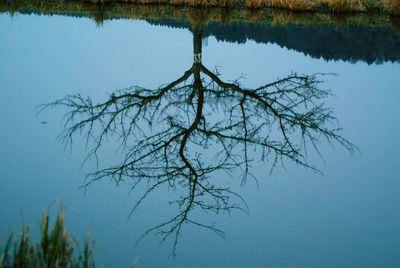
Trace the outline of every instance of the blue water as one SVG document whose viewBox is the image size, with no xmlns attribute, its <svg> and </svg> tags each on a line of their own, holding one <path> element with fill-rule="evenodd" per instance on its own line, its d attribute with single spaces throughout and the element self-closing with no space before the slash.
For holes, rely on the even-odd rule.
<svg viewBox="0 0 400 268">
<path fill-rule="evenodd" d="M 86 173 L 96 169 L 96 161 L 90 161 L 80 168 L 87 153 L 84 141 L 76 136 L 73 146 L 65 149 L 56 138 L 63 128 L 61 120 L 65 110 L 55 108 L 38 114 L 34 107 L 74 93 L 90 96 L 99 100 L 112 91 L 134 85 L 153 87 L 175 80 L 192 65 L 192 34 L 189 30 L 150 25 L 144 21 L 115 20 L 105 22 L 100 28 L 90 19 L 55 16 L 16 15 L 11 17 L 3 13 L 0 17 L 0 188 L 0 231 L 2 239 L 23 221 L 37 231 L 41 207 L 57 211 L 53 201 L 61 200 L 66 206 L 66 225 L 78 239 L 88 232 L 96 242 L 95 252 L 97 266 L 128 267 L 140 255 L 139 267 L 400 267 L 400 179 L 398 168 L 400 163 L 399 84 L 400 63 L 385 62 L 379 65 L 362 62 L 328 61 L 312 58 L 301 53 L 272 44 L 259 44 L 253 41 L 239 44 L 218 41 L 211 35 L 203 44 L 203 64 L 212 70 L 217 65 L 224 80 L 233 80 L 243 75 L 242 83 L 250 87 L 259 85 L 295 71 L 308 74 L 319 72 L 335 73 L 339 76 L 327 76 L 324 87 L 331 88 L 335 96 L 327 99 L 326 104 L 332 108 L 343 129 L 341 134 L 361 149 L 352 154 L 339 146 L 320 142 L 319 146 L 323 159 L 311 151 L 308 158 L 322 171 L 323 175 L 287 162 L 284 169 L 279 166 L 269 175 L 270 163 L 256 162 L 252 169 L 259 182 L 259 187 L 252 180 L 239 189 L 240 181 L 232 183 L 247 201 L 250 211 L 249 216 L 239 212 L 211 217 L 228 237 L 224 240 L 207 231 L 191 226 L 184 226 L 175 259 L 170 257 L 172 240 L 160 245 L 160 237 L 151 235 L 135 246 L 136 239 L 147 229 L 168 217 L 172 210 L 162 201 L 174 192 L 156 193 L 127 220 L 136 196 L 129 192 L 129 182 L 117 186 L 107 179 L 91 185 L 85 196 L 81 187 Z M 110 144 L 100 157 L 101 164 L 113 163 L 116 152 Z"/>
</svg>

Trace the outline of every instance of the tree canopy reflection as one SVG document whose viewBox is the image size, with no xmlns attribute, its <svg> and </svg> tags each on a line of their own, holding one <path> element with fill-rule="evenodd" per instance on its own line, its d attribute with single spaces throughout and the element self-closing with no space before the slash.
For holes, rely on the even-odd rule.
<svg viewBox="0 0 400 268">
<path fill-rule="evenodd" d="M 209 229 L 222 236 L 224 232 L 211 224 L 192 217 L 194 210 L 198 210 L 217 213 L 239 210 L 247 211 L 246 203 L 239 193 L 235 192 L 215 178 L 218 171 L 224 171 L 229 175 L 238 174 L 242 184 L 252 177 L 251 164 L 255 157 L 270 161 L 272 170 L 278 164 L 289 161 L 313 170 L 318 171 L 306 158 L 306 150 L 310 147 L 318 151 L 317 141 L 322 139 L 342 145 L 349 150 L 353 150 L 353 145 L 339 134 L 340 130 L 330 108 L 323 105 L 323 100 L 330 95 L 329 91 L 321 88 L 321 74 L 305 75 L 291 74 L 283 78 L 263 84 L 256 88 L 248 88 L 237 82 L 224 82 L 217 71 L 212 71 L 202 64 L 201 24 L 194 24 L 193 29 L 194 58 L 192 66 L 177 79 L 168 84 L 153 89 L 136 86 L 113 93 L 102 102 L 94 103 L 91 98 L 72 94 L 49 105 L 68 107 L 68 112 L 65 116 L 65 128 L 62 135 L 66 142 L 71 142 L 75 134 L 84 134 L 91 148 L 90 155 L 96 155 L 108 137 L 118 138 L 123 154 L 123 161 L 119 164 L 98 170 L 90 174 L 86 186 L 104 178 L 112 178 L 117 184 L 128 179 L 133 182 L 133 188 L 142 183 L 147 183 L 147 188 L 141 194 L 133 208 L 132 213 L 152 193 L 160 189 L 165 185 L 175 190 L 184 190 L 185 194 L 176 198 L 170 203 L 178 206 L 177 213 L 159 224 L 147 230 L 143 236 L 153 232 L 159 232 L 164 240 L 172 236 L 174 242 L 173 251 L 174 255 L 183 224 L 191 224 Z"/>
</svg>

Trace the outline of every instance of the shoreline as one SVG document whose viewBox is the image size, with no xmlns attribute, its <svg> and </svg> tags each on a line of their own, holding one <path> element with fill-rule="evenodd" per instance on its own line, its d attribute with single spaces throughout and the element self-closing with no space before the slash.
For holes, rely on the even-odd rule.
<svg viewBox="0 0 400 268">
<path fill-rule="evenodd" d="M 59 0 L 0 0 L 0 13 L 7 13 L 11 16 L 17 13 L 24 14 L 62 15 L 80 17 L 88 17 L 100 24 L 105 20 L 120 19 L 176 19 L 189 21 L 192 23 L 200 23 L 219 22 L 224 24 L 231 23 L 256 23 L 276 25 L 282 25 L 293 24 L 297 25 L 324 24 L 340 26 L 349 25 L 363 25 L 371 27 L 392 27 L 396 32 L 400 32 L 400 16 L 394 16 L 377 12 L 346 12 L 338 13 L 307 11 L 294 11 L 278 8 L 257 8 L 249 9 L 244 6 L 240 7 L 197 7 L 182 5 L 152 4 L 141 4 L 125 1 L 97 3 L 86 1 L 69 1 L 59 2 Z"/>
<path fill-rule="evenodd" d="M 329 15 L 330 16 L 356 16 L 360 15 L 373 16 L 384 16 L 400 18 L 400 0 L 69 0 L 65 1 L 49 0 L 0 0 L 0 5 L 10 7 L 26 6 L 41 7 L 45 10 L 53 5 L 62 6 L 73 6 L 86 7 L 83 9 L 89 9 L 100 8 L 109 9 L 114 6 L 130 9 L 137 6 L 145 6 L 157 8 L 161 6 L 165 8 L 202 9 L 213 9 L 234 10 L 245 10 L 249 13 L 259 13 L 266 9 L 276 13 L 293 13 L 298 15 L 313 16 Z"/>
<path fill-rule="evenodd" d="M 236 8 L 245 7 L 251 10 L 265 8 L 269 8 L 278 9 L 301 12 L 324 13 L 344 14 L 347 13 L 378 13 L 396 16 L 400 16 L 400 0 L 82 0 L 82 2 L 101 4 L 116 3 L 136 4 L 161 5 L 200 7 L 221 7 Z"/>
</svg>

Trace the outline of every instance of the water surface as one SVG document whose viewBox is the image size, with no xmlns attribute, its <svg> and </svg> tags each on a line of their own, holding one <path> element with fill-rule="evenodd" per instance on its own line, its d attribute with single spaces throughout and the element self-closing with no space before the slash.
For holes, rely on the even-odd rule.
<svg viewBox="0 0 400 268">
<path fill-rule="evenodd" d="M 127 220 L 137 196 L 129 191 L 130 181 L 117 186 L 108 179 L 92 184 L 84 195 L 81 186 L 87 173 L 96 169 L 96 161 L 89 161 L 80 169 L 87 152 L 83 138 L 75 137 L 73 147 L 65 149 L 56 138 L 63 128 L 61 121 L 65 109 L 51 109 L 37 115 L 34 107 L 76 93 L 90 96 L 96 100 L 104 100 L 108 93 L 134 85 L 156 87 L 177 79 L 193 62 L 193 35 L 191 26 L 185 27 L 159 21 L 127 20 L 104 21 L 100 28 L 92 19 L 58 16 L 14 15 L 2 14 L 0 18 L 0 85 L 1 99 L 0 118 L 2 125 L 0 133 L 1 180 L 0 197 L 0 233 L 8 233 L 21 222 L 21 211 L 25 222 L 37 229 L 40 208 L 48 208 L 53 200 L 62 200 L 67 207 L 66 214 L 67 226 L 78 238 L 91 229 L 91 237 L 96 240 L 96 260 L 99 265 L 108 263 L 114 267 L 128 266 L 139 255 L 141 267 L 394 267 L 399 265 L 400 183 L 397 167 L 400 157 L 399 126 L 397 118 L 400 113 L 398 79 L 400 68 L 398 61 L 399 47 L 383 48 L 382 43 L 398 44 L 399 36 L 391 32 L 376 41 L 377 49 L 367 48 L 370 43 L 352 53 L 341 41 L 331 41 L 340 48 L 334 50 L 328 45 L 315 52 L 318 43 L 306 38 L 316 31 L 301 35 L 302 29 L 256 28 L 254 38 L 247 29 L 245 38 L 220 37 L 229 33 L 222 25 L 212 25 L 203 29 L 202 63 L 210 70 L 217 68 L 225 82 L 243 77 L 240 82 L 248 87 L 255 87 L 293 72 L 311 74 L 320 72 L 339 74 L 326 77 L 323 88 L 330 88 L 336 96 L 325 99 L 326 105 L 332 108 L 343 130 L 341 134 L 361 149 L 351 154 L 341 146 L 328 144 L 323 139 L 318 144 L 323 160 L 311 150 L 307 158 L 322 171 L 323 175 L 287 161 L 284 168 L 279 165 L 270 175 L 271 162 L 253 163 L 252 170 L 258 180 L 259 186 L 251 180 L 242 188 L 239 181 L 232 181 L 232 185 L 248 202 L 249 216 L 239 212 L 209 217 L 228 235 L 225 240 L 206 230 L 188 225 L 183 228 L 175 260 L 170 257 L 173 240 L 159 245 L 160 236 L 149 236 L 135 247 L 135 242 L 146 229 L 168 217 L 175 211 L 162 201 L 175 194 L 171 191 L 159 192 L 151 197 Z M 112 142 L 101 152 L 100 165 L 114 163 L 118 156 Z M 293 32 L 301 36 L 292 43 Z M 274 39 L 272 33 L 283 36 Z M 214 27 L 221 27 L 221 34 Z"/>
</svg>

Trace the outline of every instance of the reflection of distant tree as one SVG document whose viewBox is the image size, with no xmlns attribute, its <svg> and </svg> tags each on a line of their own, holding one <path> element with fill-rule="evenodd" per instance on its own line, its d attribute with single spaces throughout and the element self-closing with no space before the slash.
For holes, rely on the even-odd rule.
<svg viewBox="0 0 400 268">
<path fill-rule="evenodd" d="M 243 185 L 251 175 L 252 151 L 256 150 L 262 159 L 271 161 L 272 166 L 289 161 L 314 170 L 318 170 L 308 163 L 306 157 L 306 148 L 310 146 L 318 151 L 317 143 L 322 137 L 331 142 L 337 142 L 349 150 L 353 149 L 352 145 L 338 133 L 337 123 L 330 109 L 324 106 L 321 100 L 329 96 L 329 92 L 320 88 L 320 75 L 301 75 L 293 74 L 255 88 L 247 88 L 236 82 L 229 83 L 222 80 L 217 72 L 213 72 L 204 66 L 201 61 L 202 50 L 201 43 L 202 28 L 194 25 L 194 63 L 181 77 L 170 83 L 155 89 L 150 89 L 137 86 L 121 91 L 114 92 L 104 102 L 94 103 L 91 99 L 76 95 L 68 96 L 51 104 L 65 106 L 69 109 L 63 134 L 67 142 L 71 141 L 74 134 L 83 133 L 89 144 L 93 145 L 91 155 L 97 155 L 98 151 L 108 137 L 117 137 L 124 152 L 123 160 L 120 164 L 99 170 L 91 174 L 87 184 L 110 177 L 117 183 L 127 179 L 133 181 L 135 188 L 138 184 L 145 183 L 149 186 L 137 201 L 133 211 L 154 191 L 165 185 L 175 189 L 183 189 L 187 193 L 171 203 L 178 206 L 178 213 L 167 220 L 148 230 L 145 235 L 155 231 L 160 232 L 163 238 L 174 237 L 174 253 L 183 224 L 188 223 L 209 229 L 223 236 L 223 232 L 212 225 L 192 217 L 192 211 L 196 209 L 218 213 L 237 209 L 246 211 L 246 205 L 241 196 L 215 178 L 216 171 L 224 171 L 232 175 L 234 170 L 242 170 L 240 177 Z"/>
</svg>

